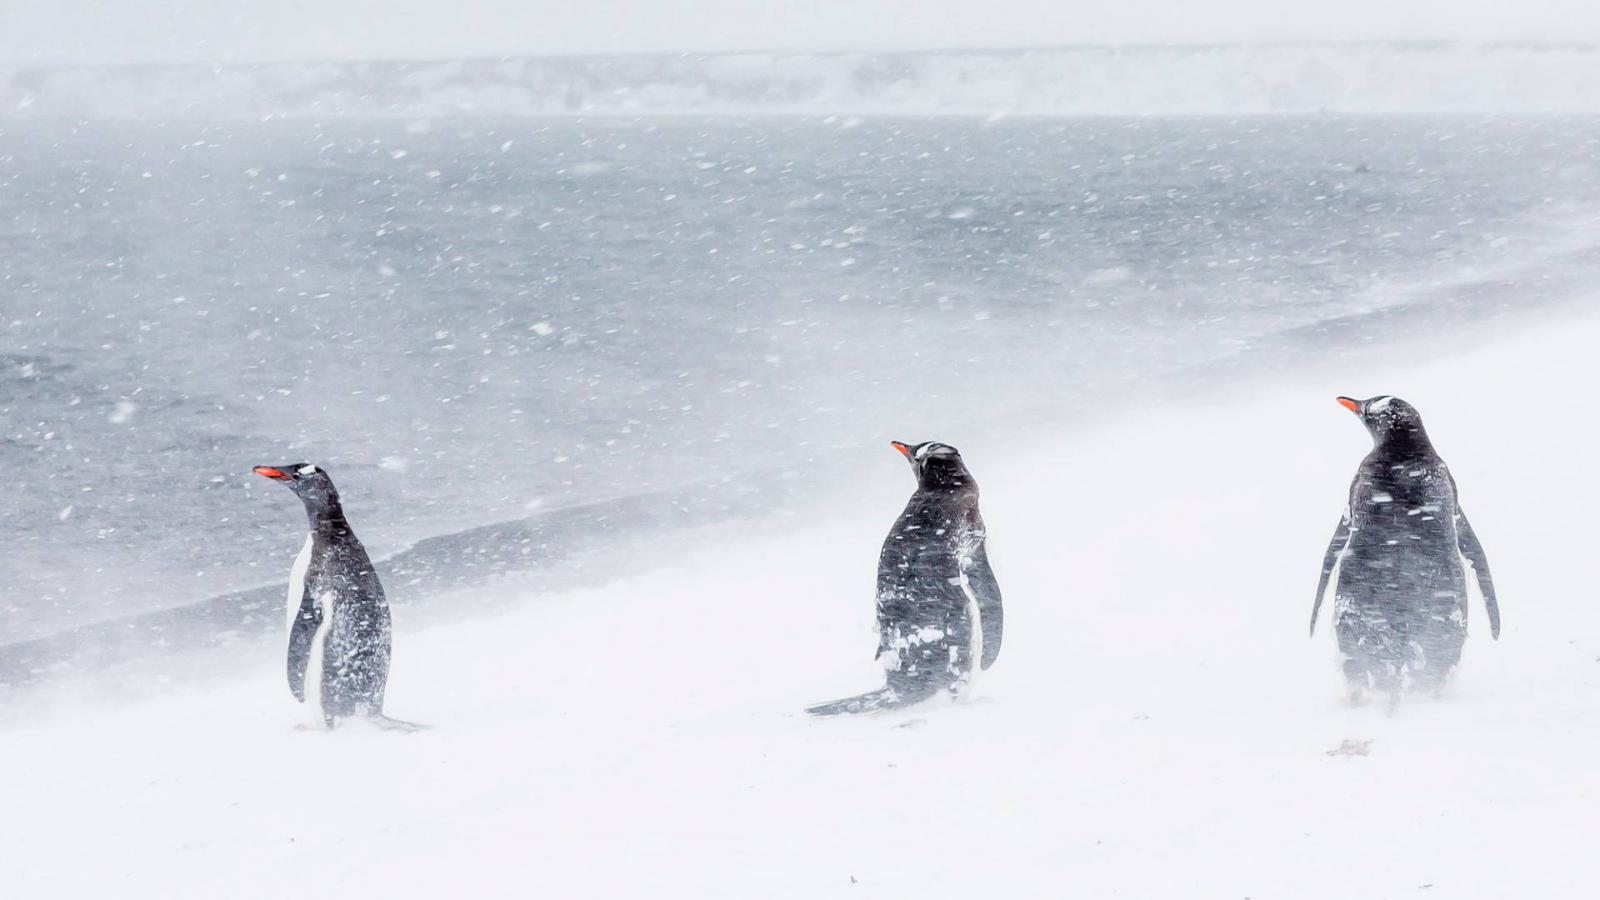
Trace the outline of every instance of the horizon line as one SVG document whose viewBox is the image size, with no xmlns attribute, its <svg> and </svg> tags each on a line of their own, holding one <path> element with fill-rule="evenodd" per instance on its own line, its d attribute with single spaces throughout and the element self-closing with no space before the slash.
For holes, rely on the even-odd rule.
<svg viewBox="0 0 1600 900">
<path fill-rule="evenodd" d="M 387 65 L 469 63 L 487 64 L 541 60 L 705 59 L 748 56 L 799 57 L 884 56 L 922 56 L 972 54 L 1018 55 L 1032 53 L 1162 51 L 1198 52 L 1249 48 L 1260 49 L 1338 49 L 1383 48 L 1417 51 L 1438 51 L 1454 49 L 1563 51 L 1589 53 L 1600 52 L 1600 42 L 1575 40 L 1409 38 L 1399 39 L 1298 40 L 1095 43 L 992 46 L 948 46 L 890 49 L 846 48 L 818 49 L 654 50 L 606 52 L 540 52 L 474 55 L 338 57 L 261 59 L 92 62 L 42 61 L 0 62 L 0 70 L 43 72 L 97 70 L 263 68 L 302 65 Z"/>
</svg>

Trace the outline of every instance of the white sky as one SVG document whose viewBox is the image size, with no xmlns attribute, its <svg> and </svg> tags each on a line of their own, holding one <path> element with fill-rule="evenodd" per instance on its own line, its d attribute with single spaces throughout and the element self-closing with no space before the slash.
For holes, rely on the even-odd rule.
<svg viewBox="0 0 1600 900">
<path fill-rule="evenodd" d="M 1021 46 L 1092 43 L 1197 43 L 1219 41 L 1441 38 L 1475 40 L 1600 40 L 1600 0 L 1234 0 L 679 0 L 182 0 L 0 0 L 0 63 L 70 63 L 438 57 L 745 49 L 884 49 Z"/>
</svg>

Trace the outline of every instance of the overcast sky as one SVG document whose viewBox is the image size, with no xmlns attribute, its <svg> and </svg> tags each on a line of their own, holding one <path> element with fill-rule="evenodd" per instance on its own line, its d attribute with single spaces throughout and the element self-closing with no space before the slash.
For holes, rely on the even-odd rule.
<svg viewBox="0 0 1600 900">
<path fill-rule="evenodd" d="M 755 49 L 787 50 L 1026 46 L 1051 44 L 1440 38 L 1474 40 L 1600 40 L 1600 0 L 1192 0 L 680 0 L 115 0 L 0 0 L 0 63 L 71 63 L 392 58 Z"/>
</svg>

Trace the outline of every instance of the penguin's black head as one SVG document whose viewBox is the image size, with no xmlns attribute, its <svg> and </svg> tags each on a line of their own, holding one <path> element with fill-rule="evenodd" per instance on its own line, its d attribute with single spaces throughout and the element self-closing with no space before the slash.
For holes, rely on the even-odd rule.
<svg viewBox="0 0 1600 900">
<path fill-rule="evenodd" d="M 1378 444 L 1393 439 L 1403 439 L 1408 441 L 1427 440 L 1420 415 L 1416 408 L 1404 400 L 1388 395 L 1382 395 L 1363 401 L 1341 396 L 1336 400 L 1360 418 Z"/>
<path fill-rule="evenodd" d="M 254 473 L 274 480 L 287 486 L 293 491 L 309 506 L 322 506 L 337 501 L 337 493 L 327 472 L 310 462 L 284 466 L 255 466 Z"/>
<path fill-rule="evenodd" d="M 949 445 L 933 441 L 912 445 L 892 440 L 891 445 L 908 459 L 918 480 L 919 488 L 974 486 L 974 482 L 958 450 Z"/>
</svg>

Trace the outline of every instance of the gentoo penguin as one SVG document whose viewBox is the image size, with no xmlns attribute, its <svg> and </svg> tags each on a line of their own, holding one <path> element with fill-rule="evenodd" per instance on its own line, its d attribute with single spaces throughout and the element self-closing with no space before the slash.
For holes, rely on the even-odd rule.
<svg viewBox="0 0 1600 900">
<path fill-rule="evenodd" d="M 383 589 L 369 557 L 345 517 L 337 492 L 328 474 L 314 464 L 305 463 L 289 466 L 256 466 L 253 472 L 286 485 L 303 501 L 311 530 L 292 570 L 288 593 L 288 640 L 287 671 L 289 686 L 297 701 L 308 702 L 328 727 L 346 717 L 361 716 L 384 722 L 383 707 L 391 653 L 391 616 Z"/>
<path fill-rule="evenodd" d="M 956 448 L 933 441 L 912 446 L 898 441 L 890 444 L 908 459 L 917 479 L 917 488 L 886 538 L 880 554 L 877 581 L 878 662 L 886 669 L 886 687 L 869 693 L 810 708 L 808 712 L 817 715 L 863 712 L 910 705 L 945 691 L 955 693 L 970 680 L 975 658 L 983 670 L 993 665 L 1001 646 L 1003 619 L 1001 594 L 986 554 L 985 527 L 978 509 L 978 487 Z"/>
<path fill-rule="evenodd" d="M 1429 440 L 1417 409 L 1392 395 L 1362 401 L 1340 396 L 1337 401 L 1360 418 L 1373 437 L 1374 447 L 1361 464 L 1351 486 L 1346 510 L 1327 548 L 1310 624 L 1314 635 L 1319 610 L 1330 587 L 1334 598 L 1334 622 L 1352 702 L 1359 702 L 1366 688 L 1387 692 L 1393 702 L 1404 685 L 1440 690 L 1458 663 L 1467 634 L 1468 580 L 1474 578 L 1486 606 L 1492 636 L 1499 638 L 1500 616 L 1491 573 L 1482 548 L 1459 503 L 1455 481 Z"/>
</svg>

